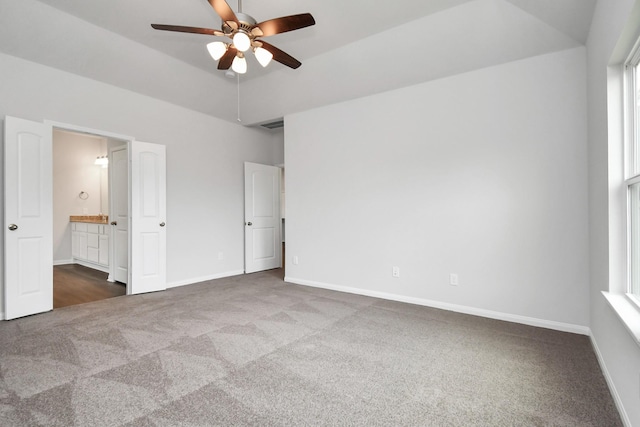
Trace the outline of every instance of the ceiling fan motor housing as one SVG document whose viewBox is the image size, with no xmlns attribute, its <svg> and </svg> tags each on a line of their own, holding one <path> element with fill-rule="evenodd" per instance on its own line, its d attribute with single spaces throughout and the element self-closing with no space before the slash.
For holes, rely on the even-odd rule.
<svg viewBox="0 0 640 427">
<path fill-rule="evenodd" d="M 243 13 L 237 12 L 236 15 L 240 27 L 236 30 L 230 26 L 225 22 L 222 23 L 222 29 L 224 33 L 232 36 L 236 31 L 240 31 L 244 32 L 248 35 L 252 35 L 251 34 L 252 29 L 256 26 L 257 22 L 254 18 L 249 15 Z"/>
</svg>

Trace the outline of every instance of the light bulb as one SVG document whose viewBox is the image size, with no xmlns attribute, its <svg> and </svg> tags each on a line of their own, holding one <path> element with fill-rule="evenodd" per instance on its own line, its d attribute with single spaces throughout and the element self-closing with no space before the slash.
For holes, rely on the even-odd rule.
<svg viewBox="0 0 640 427">
<path fill-rule="evenodd" d="M 94 163 L 96 165 L 100 165 L 103 167 L 107 167 L 108 163 L 108 157 L 106 156 L 101 156 L 97 157 Z"/>
<path fill-rule="evenodd" d="M 249 37 L 246 33 L 238 31 L 233 37 L 233 43 L 236 48 L 240 51 L 243 52 L 247 51 L 250 47 L 251 45 L 251 41 Z"/>
<path fill-rule="evenodd" d="M 264 67 L 265 67 L 269 64 L 273 57 L 273 54 L 267 50 L 261 47 L 257 47 L 254 52 L 256 57 L 256 58 L 260 64 Z"/>
<path fill-rule="evenodd" d="M 207 43 L 207 48 L 212 58 L 217 61 L 218 60 L 223 56 L 227 49 L 227 45 L 225 43 L 218 41 L 214 42 L 212 42 L 208 44 Z"/>
<path fill-rule="evenodd" d="M 231 67 L 233 71 L 239 74 L 243 74 L 246 73 L 247 69 L 247 65 L 246 60 L 244 57 L 236 56 L 233 61 Z"/>
</svg>

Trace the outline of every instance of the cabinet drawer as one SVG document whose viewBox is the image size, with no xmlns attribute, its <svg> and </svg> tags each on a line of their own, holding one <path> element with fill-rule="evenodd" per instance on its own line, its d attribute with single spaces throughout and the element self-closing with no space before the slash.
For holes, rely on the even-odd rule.
<svg viewBox="0 0 640 427">
<path fill-rule="evenodd" d="M 87 232 L 90 233 L 98 234 L 100 231 L 100 225 L 96 224 L 86 224 L 87 226 Z"/>
<path fill-rule="evenodd" d="M 84 232 L 88 231 L 87 230 L 87 225 L 89 224 L 83 223 L 74 223 L 75 225 L 75 231 Z"/>
</svg>

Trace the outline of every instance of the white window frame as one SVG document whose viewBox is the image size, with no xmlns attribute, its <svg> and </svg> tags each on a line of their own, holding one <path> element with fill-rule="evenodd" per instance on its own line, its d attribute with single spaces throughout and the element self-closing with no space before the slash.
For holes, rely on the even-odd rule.
<svg viewBox="0 0 640 427">
<path fill-rule="evenodd" d="M 640 252 L 640 230 L 634 230 L 632 219 L 632 213 L 633 203 L 631 198 L 633 185 L 640 184 L 640 118 L 638 114 L 638 103 L 640 99 L 638 83 L 640 70 L 640 39 L 638 39 L 624 64 L 623 83 L 624 120 L 625 162 L 625 178 L 624 183 L 627 196 L 627 254 L 626 259 L 627 270 L 626 297 L 640 310 L 640 288 L 637 293 L 633 292 L 634 283 L 633 278 L 634 272 L 638 277 L 640 283 L 640 265 L 636 266 L 634 271 L 633 258 L 634 252 Z M 636 226 L 640 227 L 640 220 Z M 640 210 L 639 205 L 636 209 Z"/>
</svg>

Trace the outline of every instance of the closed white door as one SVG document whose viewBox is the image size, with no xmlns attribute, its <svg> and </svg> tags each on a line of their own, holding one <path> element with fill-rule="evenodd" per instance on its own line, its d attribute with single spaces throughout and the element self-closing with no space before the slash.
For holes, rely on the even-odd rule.
<svg viewBox="0 0 640 427">
<path fill-rule="evenodd" d="M 128 179 L 129 173 L 129 166 L 127 145 L 109 149 L 110 162 L 109 166 L 110 198 L 110 222 L 112 229 L 112 258 L 113 262 L 110 268 L 111 275 L 109 280 L 128 284 L 129 260 L 129 185 Z"/>
<path fill-rule="evenodd" d="M 282 264 L 280 202 L 280 182 L 281 170 L 277 167 L 246 162 L 245 167 L 245 272 L 249 273 L 271 269 L 280 268 Z"/>
<path fill-rule="evenodd" d="M 12 319 L 53 309 L 52 186 L 52 144 L 50 127 L 43 124 L 5 116 L 4 153 L 5 213 L 4 265 L 5 269 L 5 319 Z"/>
<path fill-rule="evenodd" d="M 135 294 L 157 291 L 166 289 L 166 157 L 165 146 L 137 141 L 132 141 L 131 146 L 131 249 L 132 253 L 131 262 L 131 281 L 127 294 Z"/>
</svg>

